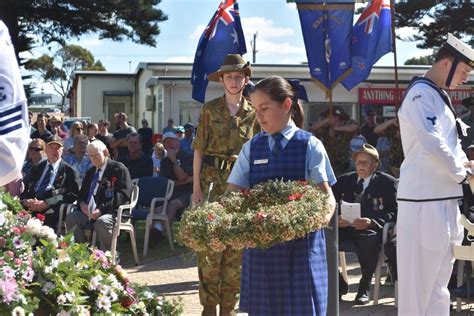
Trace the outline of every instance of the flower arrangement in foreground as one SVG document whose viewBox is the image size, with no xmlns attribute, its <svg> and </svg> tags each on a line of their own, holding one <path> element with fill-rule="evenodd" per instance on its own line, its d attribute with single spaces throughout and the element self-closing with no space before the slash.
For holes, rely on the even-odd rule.
<svg viewBox="0 0 474 316">
<path fill-rule="evenodd" d="M 22 208 L 18 201 L 13 199 L 8 195 L 0 192 L 0 311 L 4 314 L 21 315 L 38 312 L 45 315 L 89 315 L 93 314 L 164 315 L 180 315 L 183 311 L 179 300 L 168 301 L 143 287 L 130 284 L 126 271 L 119 265 L 112 264 L 110 253 L 90 248 L 85 244 L 74 243 L 71 235 L 58 238 L 52 229 L 42 225 L 41 216 L 32 219 Z"/>
<path fill-rule="evenodd" d="M 239 192 L 232 192 L 219 200 L 221 201 L 192 206 L 185 211 L 181 220 L 178 236 L 179 240 L 188 247 L 196 251 L 209 252 L 207 251 L 219 252 L 229 247 L 234 249 L 251 248 L 268 248 L 275 244 L 296 239 L 316 230 L 320 229 L 326 225 L 325 217 L 329 211 L 328 196 L 319 189 L 306 181 L 294 181 L 270 180 L 256 185 L 250 190 L 243 190 Z"/>
</svg>

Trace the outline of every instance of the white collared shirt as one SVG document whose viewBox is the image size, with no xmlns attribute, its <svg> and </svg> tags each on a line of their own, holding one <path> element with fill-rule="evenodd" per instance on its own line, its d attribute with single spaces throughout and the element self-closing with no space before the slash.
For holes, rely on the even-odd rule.
<svg viewBox="0 0 474 316">
<path fill-rule="evenodd" d="M 53 169 L 50 176 L 50 180 L 47 187 L 46 187 L 45 191 L 52 189 L 53 189 L 53 184 L 57 174 L 61 160 L 62 159 L 58 159 L 55 163 L 52 163 L 52 164 L 48 161 L 44 169 L 39 181 L 37 182 L 35 186 L 35 190 L 38 190 L 40 184 L 41 184 L 50 165 L 52 165 Z"/>
</svg>

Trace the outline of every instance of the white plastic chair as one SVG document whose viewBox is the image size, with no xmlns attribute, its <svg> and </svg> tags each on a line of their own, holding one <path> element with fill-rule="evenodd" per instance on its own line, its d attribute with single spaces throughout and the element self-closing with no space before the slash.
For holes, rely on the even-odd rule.
<svg viewBox="0 0 474 316">
<path fill-rule="evenodd" d="M 395 223 L 391 222 L 385 224 L 383 229 L 383 233 L 382 246 L 379 255 L 378 261 L 374 275 L 375 275 L 374 287 L 373 294 L 373 304 L 376 305 L 378 304 L 379 295 L 381 280 L 381 272 L 382 268 L 385 264 L 386 254 L 385 256 L 384 246 L 388 239 L 390 230 L 395 227 Z M 397 295 L 398 297 L 397 288 L 397 282 L 395 282 L 395 292 L 394 296 L 395 300 L 395 306 L 397 306 Z"/>
<path fill-rule="evenodd" d="M 163 177 L 145 177 L 140 179 L 136 182 L 140 188 L 140 193 L 138 203 L 140 206 L 138 211 L 144 209 L 147 211 L 146 215 L 145 232 L 144 241 L 143 256 L 147 256 L 149 243 L 150 232 L 155 221 L 161 221 L 165 229 L 170 248 L 174 251 L 173 237 L 170 223 L 167 216 L 168 203 L 171 199 L 174 189 L 174 181 Z M 162 206 L 161 212 L 156 212 L 156 208 Z M 139 219 L 134 216 L 134 219 Z"/>
<path fill-rule="evenodd" d="M 136 205 L 138 198 L 139 193 L 139 189 L 137 185 L 132 185 L 132 190 L 131 194 L 130 203 L 119 206 L 117 210 L 116 222 L 113 229 L 112 238 L 111 248 L 112 262 L 116 264 L 116 250 L 118 238 L 120 235 L 120 231 L 125 231 L 129 233 L 132 245 L 132 249 L 136 265 L 139 265 L 138 251 L 137 250 L 134 227 L 132 223 L 132 219 L 131 214 L 132 210 Z M 95 246 L 97 237 L 94 230 L 91 244 Z M 124 211 L 128 211 L 127 216 L 123 216 Z"/>
</svg>

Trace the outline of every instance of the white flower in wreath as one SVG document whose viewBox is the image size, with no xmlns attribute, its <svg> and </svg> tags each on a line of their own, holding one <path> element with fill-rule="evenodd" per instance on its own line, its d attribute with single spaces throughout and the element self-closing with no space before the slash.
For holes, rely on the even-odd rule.
<svg viewBox="0 0 474 316">
<path fill-rule="evenodd" d="M 114 302 L 118 300 L 118 296 L 114 291 L 110 291 L 109 296 L 111 301 Z"/>
<path fill-rule="evenodd" d="M 48 293 L 52 290 L 55 289 L 55 286 L 52 282 L 48 281 L 43 285 L 42 290 L 44 293 Z"/>
<path fill-rule="evenodd" d="M 119 290 L 123 290 L 123 286 L 113 274 L 109 274 L 107 278 L 110 282 L 112 287 L 115 289 Z"/>
<path fill-rule="evenodd" d="M 23 247 L 24 245 L 24 243 L 19 236 L 15 236 L 13 239 L 13 244 L 16 249 L 19 249 Z"/>
<path fill-rule="evenodd" d="M 5 278 L 10 279 L 16 278 L 15 277 L 15 271 L 10 267 L 7 266 L 3 267 L 2 271 L 5 277 Z"/>
<path fill-rule="evenodd" d="M 58 296 L 57 301 L 59 305 L 65 305 L 67 303 L 67 299 L 65 295 L 63 294 L 62 294 Z"/>
<path fill-rule="evenodd" d="M 25 312 L 23 308 L 19 306 L 18 306 L 16 307 L 12 310 L 12 311 L 11 315 L 14 316 L 25 316 Z"/>
<path fill-rule="evenodd" d="M 96 276 L 91 278 L 89 286 L 89 289 L 94 290 L 98 290 L 99 284 L 100 286 L 100 282 L 102 279 L 103 278 L 99 275 Z"/>
<path fill-rule="evenodd" d="M 2 212 L 0 212 L 0 227 L 4 225 L 6 221 L 6 218 L 4 213 Z M 2 203 L 1 201 L 0 199 L 0 203 Z M 0 207 L 1 209 L 1 205 Z"/>
<path fill-rule="evenodd" d="M 40 220 L 35 218 L 30 218 L 27 223 L 26 228 L 26 232 L 33 236 L 39 236 L 39 235 L 41 231 L 42 224 Z"/>
<path fill-rule="evenodd" d="M 66 291 L 65 296 L 68 301 L 68 302 L 72 303 L 74 301 L 75 297 L 75 293 L 71 292 L 67 292 Z"/>
<path fill-rule="evenodd" d="M 71 313 L 67 312 L 68 311 L 61 310 L 60 312 L 55 315 L 60 316 L 71 316 Z"/>
<path fill-rule="evenodd" d="M 0 211 L 8 209 L 7 208 L 7 207 L 3 202 L 1 198 L 2 196 L 2 194 L 0 194 Z"/>
<path fill-rule="evenodd" d="M 58 238 L 57 237 L 54 230 L 50 227 L 46 226 L 42 226 L 41 229 L 40 233 L 40 237 L 50 242 L 54 241 Z"/>
<path fill-rule="evenodd" d="M 90 316 L 90 313 L 85 306 L 81 305 L 78 305 L 74 307 L 73 311 L 74 311 L 76 315 L 81 316 Z"/>
<path fill-rule="evenodd" d="M 29 267 L 28 267 L 23 274 L 23 280 L 24 278 L 27 282 L 31 282 L 33 279 L 34 275 L 34 271 Z"/>
<path fill-rule="evenodd" d="M 106 296 L 102 296 L 97 300 L 96 305 L 99 309 L 100 310 L 104 310 L 102 311 L 108 312 L 110 311 L 111 305 L 110 299 Z"/>
</svg>

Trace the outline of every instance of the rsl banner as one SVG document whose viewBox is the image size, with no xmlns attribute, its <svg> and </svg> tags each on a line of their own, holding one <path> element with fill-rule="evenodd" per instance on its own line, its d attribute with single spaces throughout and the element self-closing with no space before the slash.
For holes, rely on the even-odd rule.
<svg viewBox="0 0 474 316">
<path fill-rule="evenodd" d="M 331 95 L 331 90 L 350 73 L 352 61 L 351 48 L 351 37 L 354 8 L 354 1 L 343 1 L 293 0 L 297 5 L 306 51 L 310 73 L 313 81 L 325 91 L 327 95 Z"/>
</svg>

